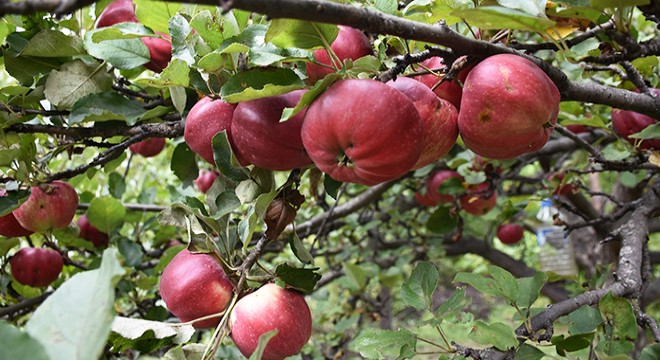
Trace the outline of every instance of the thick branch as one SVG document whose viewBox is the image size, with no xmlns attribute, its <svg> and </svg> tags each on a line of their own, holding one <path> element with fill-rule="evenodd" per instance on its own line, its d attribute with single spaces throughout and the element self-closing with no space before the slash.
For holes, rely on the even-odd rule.
<svg viewBox="0 0 660 360">
<path fill-rule="evenodd" d="M 138 125 L 134 126 L 120 125 L 107 126 L 99 125 L 92 127 L 65 127 L 49 125 L 33 124 L 16 124 L 11 126 L 6 129 L 7 132 L 25 133 L 42 133 L 54 135 L 63 135 L 73 139 L 84 139 L 96 137 L 107 138 L 118 136 L 134 136 L 146 133 L 154 137 L 163 137 L 172 138 L 181 136 L 183 133 L 183 125 L 180 120 L 161 123 L 151 123 Z"/>
</svg>

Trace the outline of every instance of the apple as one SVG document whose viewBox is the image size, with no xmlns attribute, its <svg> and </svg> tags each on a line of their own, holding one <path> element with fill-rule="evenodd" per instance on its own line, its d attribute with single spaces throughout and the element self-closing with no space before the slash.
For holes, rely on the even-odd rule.
<svg viewBox="0 0 660 360">
<path fill-rule="evenodd" d="M 284 289 L 273 283 L 269 283 L 238 300 L 235 307 L 230 316 L 231 332 L 231 338 L 237 347 L 245 357 L 249 358 L 255 350 L 261 335 L 274 330 L 278 331 L 277 335 L 271 338 L 264 350 L 262 360 L 280 360 L 298 353 L 311 336 L 312 328 L 312 319 L 310 310 L 303 296 L 296 292 Z"/>
<path fill-rule="evenodd" d="M 198 176 L 194 182 L 200 192 L 205 193 L 208 191 L 213 184 L 215 180 L 218 176 L 218 173 L 214 171 L 204 170 L 200 170 Z"/>
<path fill-rule="evenodd" d="M 107 247 L 109 242 L 109 238 L 107 234 L 102 232 L 93 226 L 89 221 L 86 215 L 82 214 L 77 221 L 77 224 L 80 230 L 80 237 L 93 243 L 95 247 L 99 248 L 103 248 Z"/>
<path fill-rule="evenodd" d="M 303 89 L 284 94 L 252 100 L 239 103 L 234 112 L 231 127 L 233 140 L 239 154 L 249 162 L 261 168 L 277 171 L 284 171 L 307 166 L 312 163 L 302 143 L 301 132 L 305 110 L 300 112 L 285 122 L 280 122 L 282 113 L 285 108 L 292 108 L 296 106 L 305 92 Z"/>
<path fill-rule="evenodd" d="M 172 52 L 171 39 L 168 35 L 158 32 L 156 33 L 161 37 L 143 37 L 141 40 L 149 50 L 151 61 L 143 65 L 148 69 L 160 73 L 168 64 L 171 59 Z M 97 20 L 96 28 L 101 28 L 110 26 L 124 22 L 129 22 L 138 23 L 139 21 L 135 14 L 135 7 L 132 0 L 116 0 L 112 2 L 102 11 Z"/>
<path fill-rule="evenodd" d="M 306 114 L 302 129 L 302 139 L 307 152 L 317 167 L 337 181 L 373 185 L 398 178 L 411 170 L 419 158 L 425 144 L 419 140 L 424 138 L 423 125 L 418 111 L 408 97 L 399 91 L 379 81 L 366 79 L 348 79 L 336 82 L 310 104 Z"/>
<path fill-rule="evenodd" d="M 630 135 L 640 132 L 649 126 L 658 123 L 658 120 L 646 115 L 631 111 L 618 109 L 613 109 L 612 114 L 612 128 L 616 133 L 632 144 L 639 144 L 639 149 L 653 149 L 660 150 L 660 139 L 651 139 L 643 140 L 632 138 L 630 138 Z M 660 98 L 660 89 L 651 88 L 650 91 Z"/>
<path fill-rule="evenodd" d="M 434 91 L 437 96 L 450 102 L 458 109 L 460 110 L 462 94 L 463 90 L 460 83 L 456 81 L 441 81 L 445 75 L 427 74 L 415 77 L 418 80 Z M 435 56 L 419 63 L 430 70 L 436 70 L 441 71 L 446 68 L 443 58 Z M 468 74 L 473 67 L 474 66 L 468 66 L 459 72 L 458 79 L 462 83 L 464 83 Z"/>
<path fill-rule="evenodd" d="M 362 31 L 347 26 L 339 25 L 339 31 L 337 36 L 331 45 L 331 49 L 337 57 L 342 63 L 347 59 L 355 60 L 373 53 L 373 50 L 369 40 Z M 306 67 L 306 71 L 308 76 L 308 81 L 313 84 L 326 75 L 335 71 L 332 60 L 325 48 L 315 50 L 313 54 L 316 60 L 323 65 L 308 63 Z M 341 66 L 341 64 L 336 65 Z"/>
<path fill-rule="evenodd" d="M 0 217 L 0 236 L 11 237 L 18 237 L 31 235 L 34 232 L 24 228 L 19 224 L 14 215 L 13 212 L 9 212 L 9 213 L 5 215 Z M 0 189 L 0 197 L 8 196 L 7 195 L 4 189 Z"/>
<path fill-rule="evenodd" d="M 430 194 L 428 191 L 424 190 L 420 190 L 415 193 L 415 199 L 417 203 L 424 206 L 431 207 L 435 206 L 439 203 L 438 202 L 431 198 Z"/>
<path fill-rule="evenodd" d="M 43 233 L 56 229 L 67 227 L 73 219 L 78 205 L 78 196 L 74 188 L 66 182 L 60 181 L 54 181 L 51 183 L 31 187 L 31 194 L 27 200 L 12 212 L 16 219 L 22 227 L 31 231 Z"/>
<path fill-rule="evenodd" d="M 52 249 L 38 248 L 23 248 L 16 253 L 10 260 L 10 265 L 12 274 L 15 280 L 24 285 L 35 287 L 42 287 L 47 286 L 58 278 L 63 268 L 63 259 L 60 253 Z"/>
<path fill-rule="evenodd" d="M 505 159 L 514 158 L 522 154 L 538 150 L 545 145 L 556 122 L 559 109 L 560 95 L 558 89 L 546 74 L 532 62 L 516 55 L 508 54 L 499 54 L 487 58 L 476 65 L 470 72 L 465 80 L 458 121 L 459 131 L 466 146 L 475 153 L 485 157 L 496 159 Z"/>
<path fill-rule="evenodd" d="M 590 132 L 589 131 L 589 129 L 587 126 L 578 124 L 571 124 L 566 126 L 567 129 L 575 134 L 586 133 Z"/>
<path fill-rule="evenodd" d="M 497 198 L 495 191 L 490 189 L 490 183 L 485 182 L 478 184 L 469 186 L 466 191 L 466 194 L 460 197 L 461 208 L 468 213 L 474 215 L 484 215 L 495 207 Z"/>
<path fill-rule="evenodd" d="M 145 140 L 134 144 L 129 146 L 129 150 L 133 153 L 138 154 L 144 157 L 152 157 L 158 155 L 163 149 L 165 145 L 165 138 L 149 138 Z"/>
<path fill-rule="evenodd" d="M 558 195 L 560 196 L 569 194 L 577 191 L 577 188 L 570 182 L 564 182 L 565 175 L 563 172 L 551 173 L 547 178 L 551 188 L 554 188 L 553 195 Z"/>
<path fill-rule="evenodd" d="M 455 143 L 458 136 L 458 128 L 457 124 L 458 112 L 454 106 L 448 101 L 437 97 L 431 90 L 419 81 L 405 77 L 399 77 L 394 81 L 387 82 L 388 85 L 400 91 L 411 100 L 419 112 L 423 128 L 424 146 L 422 152 L 413 169 L 418 169 L 434 162 L 448 153 Z"/>
<path fill-rule="evenodd" d="M 160 294 L 168 309 L 184 323 L 202 317 L 219 313 L 226 309 L 232 297 L 233 287 L 218 260 L 212 255 L 200 253 L 195 255 L 186 249 L 182 249 L 170 262 L 165 268 L 160 279 Z M 221 316 L 194 323 L 194 327 L 199 329 L 216 327 L 221 320 Z"/>
<path fill-rule="evenodd" d="M 450 170 L 440 170 L 427 177 L 426 184 L 426 191 L 431 200 L 436 203 L 451 203 L 455 201 L 455 196 L 445 193 L 441 188 L 443 184 L 451 179 L 458 179 L 457 181 L 462 184 L 463 178 L 458 172 Z"/>
<path fill-rule="evenodd" d="M 507 244 L 514 244 L 519 242 L 523 238 L 524 228 L 521 226 L 516 224 L 512 224 L 502 224 L 498 226 L 496 234 L 502 243 Z"/>
<path fill-rule="evenodd" d="M 239 154 L 233 140 L 231 128 L 233 114 L 236 106 L 228 103 L 219 98 L 204 97 L 193 106 L 186 117 L 184 132 L 184 140 L 191 150 L 199 155 L 205 160 L 211 164 L 215 164 L 214 160 L 212 142 L 213 137 L 218 133 L 225 130 L 233 152 L 240 164 L 246 167 L 250 163 Z"/>
</svg>

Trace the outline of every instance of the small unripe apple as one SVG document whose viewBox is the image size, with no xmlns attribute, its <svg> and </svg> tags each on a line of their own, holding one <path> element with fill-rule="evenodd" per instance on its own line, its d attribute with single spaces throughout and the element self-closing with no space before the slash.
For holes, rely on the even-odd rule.
<svg viewBox="0 0 660 360">
<path fill-rule="evenodd" d="M 484 215 L 495 207 L 497 198 L 495 190 L 490 189 L 490 183 L 485 182 L 475 185 L 470 185 L 466 191 L 466 194 L 460 197 L 461 208 L 468 213 L 474 215 Z"/>
<path fill-rule="evenodd" d="M 368 55 L 371 55 L 373 51 L 369 41 L 362 31 L 347 26 L 339 25 L 339 31 L 337 36 L 331 45 L 332 50 L 342 63 L 346 59 L 355 60 Z M 308 63 L 306 69 L 308 77 L 308 82 L 313 83 L 330 73 L 334 72 L 333 64 L 328 53 L 325 49 L 318 49 L 314 51 L 314 58 L 320 63 L 327 66 Z M 341 64 L 336 65 L 341 66 Z"/>
<path fill-rule="evenodd" d="M 499 225 L 496 233 L 501 242 L 505 244 L 514 244 L 519 242 L 523 238 L 524 230 L 522 226 L 515 224 L 503 224 Z"/>
<path fill-rule="evenodd" d="M 36 232 L 44 233 L 56 229 L 67 227 L 73 219 L 78 205 L 78 196 L 74 188 L 66 182 L 60 181 L 54 181 L 51 183 L 31 187 L 31 195 L 26 201 L 13 211 L 13 213 L 20 225 L 26 229 Z"/>
<path fill-rule="evenodd" d="M 93 243 L 95 247 L 100 248 L 107 247 L 109 242 L 109 238 L 107 234 L 102 232 L 92 225 L 89 221 L 86 215 L 82 214 L 77 221 L 77 224 L 80 230 L 80 237 Z"/>
<path fill-rule="evenodd" d="M 195 255 L 185 248 L 175 256 L 165 268 L 161 277 L 159 287 L 161 296 L 170 311 L 184 323 L 202 317 L 219 313 L 226 309 L 232 297 L 233 287 L 217 259 L 212 255 L 200 253 Z M 213 328 L 220 322 L 221 316 L 197 322 L 192 325 L 196 328 Z"/>
<path fill-rule="evenodd" d="M 451 179 L 457 179 L 462 182 L 463 178 L 458 172 L 450 170 L 440 170 L 427 177 L 426 184 L 426 191 L 430 199 L 436 203 L 451 203 L 455 200 L 455 196 L 445 193 L 441 193 L 441 186 L 447 181 Z"/>
<path fill-rule="evenodd" d="M 448 80 L 442 81 L 444 74 L 440 74 L 436 75 L 431 73 L 414 77 L 429 88 L 434 89 L 435 94 L 439 97 L 448 101 L 453 104 L 456 108 L 460 110 L 462 94 L 463 90 L 461 84 L 455 80 L 450 81 Z M 420 63 L 422 65 L 427 69 L 440 71 L 446 68 L 444 61 L 441 57 L 433 57 Z M 460 71 L 458 75 L 458 80 L 463 83 L 473 66 L 469 66 Z"/>
<path fill-rule="evenodd" d="M 658 123 L 660 120 L 632 111 L 617 109 L 612 110 L 612 127 L 615 132 L 632 144 L 639 144 L 639 149 L 660 149 L 660 139 L 649 139 L 643 140 L 632 138 L 630 138 L 630 135 L 640 132 L 649 126 Z M 660 89 L 651 88 L 650 91 L 656 95 L 656 97 L 660 97 Z"/>
<path fill-rule="evenodd" d="M 63 268 L 63 259 L 60 253 L 52 249 L 38 248 L 23 248 L 16 253 L 10 260 L 10 264 L 12 275 L 19 283 L 34 287 L 42 287 L 47 286 L 57 279 Z"/>
<path fill-rule="evenodd" d="M 218 176 L 218 172 L 207 170 L 200 170 L 198 176 L 194 182 L 200 192 L 205 193 L 208 191 L 213 184 L 215 180 Z"/>
<path fill-rule="evenodd" d="M 249 358 L 256 349 L 260 336 L 273 330 L 278 330 L 277 335 L 270 339 L 263 353 L 262 360 L 281 360 L 287 357 L 297 354 L 309 339 L 312 331 L 312 319 L 310 310 L 303 296 L 296 292 L 284 289 L 273 283 L 269 283 L 240 299 L 231 314 L 230 319 L 232 340 L 244 356 Z"/>
<path fill-rule="evenodd" d="M 166 142 L 164 138 L 149 138 L 145 140 L 134 144 L 129 146 L 129 150 L 134 153 L 140 155 L 144 157 L 153 157 L 159 154 L 164 148 Z"/>
</svg>

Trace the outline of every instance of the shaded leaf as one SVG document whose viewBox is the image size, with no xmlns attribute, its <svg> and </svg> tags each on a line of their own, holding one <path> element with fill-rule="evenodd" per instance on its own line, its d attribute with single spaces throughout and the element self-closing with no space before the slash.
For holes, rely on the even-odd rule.
<svg viewBox="0 0 660 360">
<path fill-rule="evenodd" d="M 405 303 L 418 309 L 431 309 L 432 305 L 432 296 L 438 285 L 439 277 L 439 273 L 436 267 L 431 263 L 422 261 L 417 264 L 410 277 L 402 286 L 401 291 L 401 295 Z"/>
<path fill-rule="evenodd" d="M 224 130 L 214 135 L 212 142 L 215 163 L 222 175 L 234 181 L 242 181 L 248 179 L 248 175 L 244 168 L 235 166 L 232 163 L 231 159 L 233 155 L 226 131 Z"/>
<path fill-rule="evenodd" d="M 491 324 L 488 324 L 478 319 L 474 325 L 470 333 L 469 338 L 481 344 L 485 345 L 494 346 L 501 351 L 505 351 L 518 345 L 518 341 L 513 329 L 510 326 L 500 322 L 496 322 Z"/>
<path fill-rule="evenodd" d="M 0 359 L 16 359 L 45 360 L 49 360 L 48 354 L 40 342 L 33 338 L 27 333 L 22 331 L 3 320 L 0 323 Z"/>
<path fill-rule="evenodd" d="M 44 29 L 32 37 L 21 53 L 21 55 L 40 57 L 65 57 L 85 54 L 85 50 L 82 39 L 78 38 L 78 37 L 66 35 L 59 31 L 48 29 Z"/>
<path fill-rule="evenodd" d="M 62 65 L 59 70 L 52 71 L 47 80 L 45 86 L 45 94 L 47 99 L 56 106 L 60 108 L 71 108 L 78 100 L 87 95 L 111 90 L 112 84 L 112 79 L 111 75 L 104 71 L 104 66 L 98 65 L 88 65 L 80 60 L 76 60 Z"/>
<path fill-rule="evenodd" d="M 368 328 L 361 331 L 357 337 L 351 343 L 351 348 L 358 352 L 365 358 L 384 358 L 387 356 L 398 356 L 403 348 L 411 349 L 415 350 L 417 341 L 414 334 L 404 329 L 396 331 Z"/>
<path fill-rule="evenodd" d="M 272 19 L 264 40 L 282 48 L 293 48 L 310 49 L 323 47 L 332 43 L 338 35 L 339 29 L 335 24 L 323 24 L 300 20 L 288 19 Z"/>
<path fill-rule="evenodd" d="M 126 121 L 128 125 L 134 125 L 146 111 L 139 102 L 128 99 L 114 92 L 102 92 L 88 95 L 78 100 L 71 109 L 71 113 L 69 119 L 69 123 L 73 124 L 91 121 L 96 121 L 119 120 Z"/>
<path fill-rule="evenodd" d="M 441 234 L 446 234 L 452 231 L 457 227 L 459 220 L 459 216 L 455 212 L 451 206 L 440 206 L 430 215 L 428 219 L 426 224 L 426 228 L 430 231 L 434 233 Z"/>
<path fill-rule="evenodd" d="M 300 78 L 293 70 L 285 68 L 257 68 L 237 73 L 228 79 L 221 89 L 221 96 L 226 102 L 233 103 L 241 102 L 266 97 L 278 95 L 305 88 L 304 82 Z"/>
<path fill-rule="evenodd" d="M 295 268 L 286 264 L 282 264 L 277 266 L 275 273 L 277 277 L 285 282 L 289 286 L 301 291 L 308 293 L 312 292 L 317 282 L 321 279 L 321 275 L 316 271 L 320 268 Z"/>
<path fill-rule="evenodd" d="M 542 32 L 553 26 L 555 22 L 544 17 L 533 16 L 521 11 L 497 6 L 484 6 L 476 9 L 467 9 L 455 11 L 451 14 L 460 17 L 466 21 L 472 26 L 484 29 L 502 29 L 506 28 L 513 29 L 537 32 Z"/>
<path fill-rule="evenodd" d="M 184 187 L 191 186 L 194 180 L 198 177 L 199 171 L 194 153 L 185 142 L 182 142 L 176 146 L 173 152 L 170 165 L 170 168 L 177 177 L 182 182 Z"/>
<path fill-rule="evenodd" d="M 86 213 L 91 224 L 102 232 L 109 234 L 115 229 L 119 227 L 123 224 L 126 210 L 122 203 L 117 199 L 110 197 L 97 197 L 92 200 Z"/>
</svg>

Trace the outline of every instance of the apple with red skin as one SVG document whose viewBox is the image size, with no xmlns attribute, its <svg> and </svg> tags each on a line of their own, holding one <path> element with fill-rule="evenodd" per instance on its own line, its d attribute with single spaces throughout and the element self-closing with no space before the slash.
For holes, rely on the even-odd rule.
<svg viewBox="0 0 660 360">
<path fill-rule="evenodd" d="M 312 319 L 310 310 L 303 296 L 296 292 L 284 289 L 273 283 L 269 283 L 240 299 L 237 303 L 230 316 L 231 332 L 231 337 L 234 343 L 245 357 L 249 358 L 255 350 L 258 344 L 260 336 L 273 330 L 279 331 L 268 343 L 263 352 L 262 360 L 281 360 L 287 357 L 297 354 L 310 338 L 312 330 Z"/>
<path fill-rule="evenodd" d="M 43 287 L 47 286 L 57 279 L 63 268 L 63 259 L 60 253 L 52 249 L 38 248 L 23 248 L 16 253 L 10 260 L 10 265 L 12 274 L 15 280 L 21 284 L 36 287 Z"/>
<path fill-rule="evenodd" d="M 658 123 L 658 120 L 646 115 L 627 110 L 613 109 L 612 114 L 612 127 L 615 132 L 632 144 L 639 144 L 639 149 L 660 149 L 660 139 L 650 139 L 642 140 L 628 137 L 631 135 L 639 132 L 651 125 Z M 651 88 L 650 91 L 660 98 L 660 89 Z"/>
<path fill-rule="evenodd" d="M 164 148 L 166 142 L 164 138 L 149 138 L 145 140 L 134 144 L 129 146 L 129 150 L 133 153 L 138 154 L 144 157 L 153 157 L 159 154 Z"/>
<path fill-rule="evenodd" d="M 33 234 L 33 231 L 24 228 L 19 224 L 14 215 L 13 212 L 9 212 L 9 213 L 5 215 L 0 217 L 0 236 L 11 237 L 16 237 L 27 236 Z M 4 189 L 0 189 L 0 197 L 8 196 L 7 195 Z"/>
<path fill-rule="evenodd" d="M 337 36 L 330 46 L 332 50 L 342 63 L 347 59 L 355 60 L 373 53 L 372 45 L 370 44 L 369 40 L 363 32 L 357 29 L 347 26 L 339 25 L 339 31 Z M 333 64 L 327 51 L 323 48 L 314 51 L 314 56 L 318 63 L 326 65 L 325 66 L 311 63 L 307 63 L 306 70 L 308 77 L 308 82 L 314 83 L 328 74 L 334 72 Z"/>
<path fill-rule="evenodd" d="M 109 238 L 107 234 L 102 232 L 92 225 L 89 221 L 86 215 L 81 215 L 77 221 L 77 224 L 80 230 L 80 237 L 93 243 L 95 247 L 99 248 L 103 248 L 107 247 L 109 242 Z"/>
<path fill-rule="evenodd" d="M 310 165 L 312 162 L 304 148 L 301 137 L 301 129 L 305 113 L 305 109 L 284 122 L 279 122 L 284 108 L 292 108 L 296 106 L 305 92 L 303 89 L 284 94 L 252 100 L 239 103 L 234 111 L 231 126 L 232 137 L 238 153 L 249 162 L 261 168 L 277 171 L 285 171 Z"/>
<path fill-rule="evenodd" d="M 440 193 L 440 188 L 443 183 L 451 179 L 459 179 L 462 183 L 463 178 L 460 174 L 455 171 L 449 170 L 440 170 L 427 177 L 426 184 L 426 190 L 429 195 L 430 199 L 436 203 L 452 203 L 455 199 L 454 195 Z"/>
<path fill-rule="evenodd" d="M 553 191 L 553 195 L 558 195 L 560 196 L 567 195 L 576 191 L 576 187 L 570 182 L 564 182 L 565 173 L 559 172 L 550 174 L 547 178 L 551 185 L 552 186 L 557 188 Z"/>
<path fill-rule="evenodd" d="M 437 96 L 448 101 L 453 104 L 456 108 L 460 110 L 462 94 L 463 90 L 459 82 L 453 80 L 451 81 L 444 81 L 440 82 L 445 75 L 437 75 L 435 74 L 427 74 L 414 77 L 419 81 L 434 91 Z M 439 71 L 443 70 L 446 66 L 442 57 L 438 57 L 436 56 L 419 63 L 430 70 Z M 473 67 L 474 66 L 468 66 L 459 72 L 458 79 L 462 83 L 464 83 L 468 74 Z M 440 84 L 436 86 L 439 82 Z"/>
<path fill-rule="evenodd" d="M 231 126 L 232 120 L 236 105 L 230 104 L 219 98 L 204 97 L 193 106 L 186 117 L 184 132 L 184 140 L 191 150 L 199 155 L 210 164 L 215 164 L 214 160 L 212 142 L 213 137 L 218 133 L 222 131 L 226 131 L 232 150 L 237 159 L 241 165 L 246 166 L 250 164 L 244 157 L 239 154 L 233 140 Z"/>
<path fill-rule="evenodd" d="M 208 191 L 213 184 L 215 180 L 218 176 L 218 173 L 214 171 L 204 170 L 200 170 L 198 176 L 194 182 L 200 192 L 205 193 Z"/>
<path fill-rule="evenodd" d="M 233 286 L 227 277 L 219 261 L 212 255 L 200 253 L 195 254 L 184 248 L 170 262 L 165 268 L 160 279 L 160 294 L 168 309 L 184 323 L 192 320 L 224 311 L 232 298 Z M 197 322 L 192 325 L 200 329 L 216 327 L 221 320 L 221 316 Z"/>
<path fill-rule="evenodd" d="M 486 182 L 469 186 L 466 191 L 466 194 L 460 197 L 461 208 L 468 213 L 474 215 L 484 215 L 495 207 L 497 198 L 495 191 L 490 189 L 490 183 Z"/>
<path fill-rule="evenodd" d="M 419 158 L 423 148 L 423 124 L 418 111 L 408 97 L 401 92 L 381 82 L 367 79 L 348 79 L 336 82 L 312 102 L 307 111 L 302 130 L 303 143 L 309 155 L 319 169 L 338 181 L 373 185 L 398 178 L 411 170 Z"/>
<path fill-rule="evenodd" d="M 459 131 L 466 146 L 475 153 L 485 157 L 496 159 L 505 159 L 514 158 L 525 153 L 537 151 L 546 143 L 556 122 L 559 109 L 560 95 L 558 89 L 547 75 L 531 61 L 516 55 L 508 54 L 499 54 L 487 58 L 476 65 L 470 72 L 465 80 L 458 121 Z"/>
<path fill-rule="evenodd" d="M 393 81 L 386 82 L 388 85 L 400 91 L 410 99 L 418 110 L 422 122 L 423 130 L 423 140 L 424 146 L 422 152 L 413 169 L 418 169 L 434 162 L 448 153 L 454 145 L 458 136 L 458 128 L 457 124 L 458 112 L 454 106 L 448 101 L 438 97 L 427 87 L 419 81 L 405 77 L 400 77 Z"/>
<path fill-rule="evenodd" d="M 31 231 L 43 233 L 49 232 L 53 229 L 58 229 L 67 227 L 73 219 L 78 205 L 78 196 L 74 188 L 67 183 L 59 180 L 51 183 L 31 187 L 31 194 L 27 200 L 12 212 L 16 219 L 22 227 Z"/>
<path fill-rule="evenodd" d="M 571 124 L 566 126 L 567 129 L 575 134 L 586 133 L 590 132 L 589 131 L 589 129 L 587 126 L 578 124 Z"/>
<path fill-rule="evenodd" d="M 514 244 L 519 242 L 523 238 L 524 230 L 522 226 L 516 224 L 512 224 L 508 223 L 509 224 L 502 224 L 498 226 L 496 234 L 502 243 L 507 244 Z"/>
<path fill-rule="evenodd" d="M 435 206 L 439 203 L 438 202 L 431 198 L 430 194 L 428 191 L 424 190 L 424 191 L 420 190 L 415 193 L 415 199 L 417 203 L 424 206 L 431 207 Z"/>
</svg>

